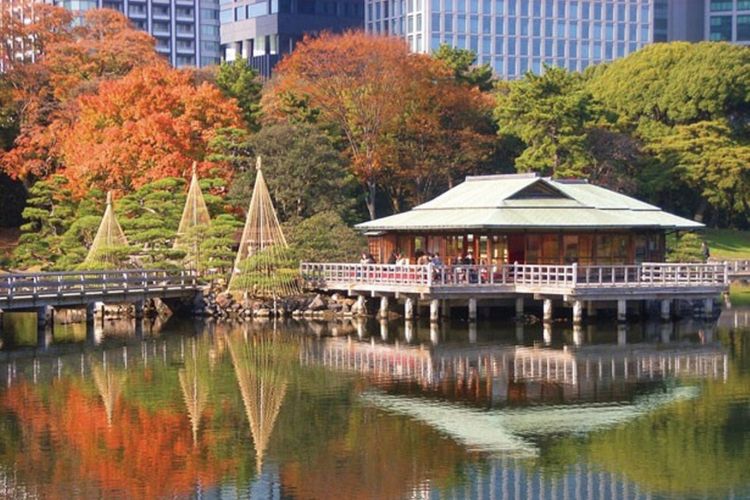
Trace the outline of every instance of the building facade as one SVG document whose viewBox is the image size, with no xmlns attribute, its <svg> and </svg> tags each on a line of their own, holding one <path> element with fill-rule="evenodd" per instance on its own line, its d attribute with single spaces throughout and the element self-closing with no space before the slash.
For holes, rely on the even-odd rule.
<svg viewBox="0 0 750 500">
<path fill-rule="evenodd" d="M 156 50 L 167 58 L 174 67 L 196 66 L 201 67 L 220 63 L 220 47 L 219 0 L 54 0 L 56 4 L 77 12 L 95 8 L 107 8 L 120 11 L 126 15 L 136 27 L 151 34 L 156 40 Z"/>
<path fill-rule="evenodd" d="M 239 57 L 244 58 L 265 77 L 269 76 L 272 69 L 282 56 L 291 52 L 297 42 L 307 35 L 314 35 L 323 31 L 338 32 L 350 29 L 362 29 L 364 20 L 364 0 L 262 0 L 251 2 L 244 0 L 222 0 L 221 11 L 221 34 L 222 54 L 225 60 L 231 61 Z"/>
<path fill-rule="evenodd" d="M 656 9 L 656 0 L 479 0 L 367 0 L 365 15 L 367 32 L 403 36 L 414 52 L 431 52 L 444 43 L 454 47 L 468 49 L 477 54 L 478 63 L 490 65 L 498 76 L 510 78 L 519 77 L 529 70 L 540 72 L 544 64 L 555 65 L 574 71 L 581 71 L 590 65 L 623 57 L 654 41 L 667 37 L 666 21 L 667 9 Z M 661 16 L 658 24 L 663 28 L 657 33 L 656 15 Z"/>
<path fill-rule="evenodd" d="M 737 43 L 745 45 L 750 45 L 750 0 L 705 0 L 705 31 L 707 39 L 713 41 L 725 41 Z"/>
</svg>

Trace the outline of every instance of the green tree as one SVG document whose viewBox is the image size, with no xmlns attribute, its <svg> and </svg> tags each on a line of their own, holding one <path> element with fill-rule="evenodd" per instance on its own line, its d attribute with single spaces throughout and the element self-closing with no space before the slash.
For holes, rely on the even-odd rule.
<svg viewBox="0 0 750 500">
<path fill-rule="evenodd" d="M 235 235 L 242 229 L 242 222 L 229 214 L 222 214 L 212 219 L 210 226 L 206 228 L 201 226 L 197 227 L 200 232 L 197 236 L 200 241 L 200 255 L 201 267 L 207 275 L 214 275 L 223 276 L 231 271 L 236 253 L 233 247 L 236 243 Z"/>
<path fill-rule="evenodd" d="M 13 265 L 22 268 L 36 268 L 47 269 L 53 267 L 55 263 L 64 253 L 65 249 L 62 243 L 62 236 L 70 227 L 74 220 L 77 206 L 68 187 L 68 182 L 64 177 L 54 176 L 47 180 L 36 182 L 30 189 L 26 207 L 23 212 L 23 217 L 26 222 L 21 226 L 22 233 L 19 239 L 19 244 L 13 255 Z"/>
<path fill-rule="evenodd" d="M 265 176 L 279 216 L 281 221 L 308 217 L 315 213 L 332 209 L 349 220 L 353 219 L 356 202 L 357 183 L 347 167 L 346 160 L 334 146 L 329 136 L 310 124 L 282 124 L 266 126 L 256 134 L 247 134 L 233 129 L 215 139 L 217 157 L 229 162 L 238 172 L 230 188 L 229 199 L 244 209 L 250 200 L 256 173 L 254 166 L 256 155 L 261 157 Z"/>
<path fill-rule="evenodd" d="M 483 91 L 491 91 L 494 85 L 492 70 L 488 64 L 476 65 L 476 55 L 471 51 L 467 49 L 454 48 L 447 44 L 441 44 L 435 52 L 433 52 L 433 57 L 443 61 L 453 70 L 456 80 L 471 85 L 476 86 Z"/>
<path fill-rule="evenodd" d="M 689 232 L 676 236 L 668 241 L 668 250 L 667 261 L 672 262 L 704 262 L 702 247 L 703 239 L 695 233 Z"/>
<path fill-rule="evenodd" d="M 185 201 L 184 188 L 184 180 L 177 178 L 165 178 L 145 185 L 136 191 L 120 200 L 116 205 L 121 224 L 130 244 L 134 247 L 135 256 L 142 267 L 153 268 L 176 267 L 178 261 L 184 257 L 185 251 L 172 249 Z"/>
<path fill-rule="evenodd" d="M 578 75 L 559 68 L 545 66 L 543 75 L 537 75 L 529 72 L 520 80 L 506 84 L 499 92 L 495 114 L 499 127 L 499 133 L 517 136 L 526 144 L 526 148 L 516 160 L 516 168 L 521 171 L 534 171 L 557 177 L 585 176 L 587 166 L 591 164 L 593 158 L 587 148 L 587 130 L 599 116 L 598 108 L 592 96 L 584 87 L 582 78 Z"/>
<path fill-rule="evenodd" d="M 76 268 L 84 261 L 91 246 L 101 221 L 105 205 L 105 193 L 98 190 L 92 190 L 87 197 L 81 200 L 76 210 L 73 222 L 62 236 L 61 243 L 64 249 L 64 253 L 55 264 L 55 270 L 71 270 Z"/>
<path fill-rule="evenodd" d="M 290 246 L 294 254 L 300 261 L 315 262 L 355 262 L 359 260 L 361 252 L 367 250 L 367 241 L 361 234 L 347 225 L 336 212 L 328 211 L 319 213 L 294 225 L 289 225 L 285 228 L 287 233 Z"/>
<path fill-rule="evenodd" d="M 237 100 L 248 128 L 254 132 L 260 129 L 260 118 L 261 112 L 260 101 L 262 86 L 258 73 L 242 58 L 238 58 L 231 62 L 222 62 L 216 75 L 216 84 L 224 94 Z"/>
<path fill-rule="evenodd" d="M 717 214 L 724 214 L 723 220 L 717 221 L 729 225 L 735 222 L 746 224 L 750 209 L 750 140 L 735 137 L 727 123 L 718 120 L 697 122 L 693 124 L 676 126 L 667 134 L 651 141 L 650 149 L 661 162 L 664 168 L 701 198 L 694 214 L 695 219 L 703 220 L 706 209 L 711 208 Z"/>
</svg>

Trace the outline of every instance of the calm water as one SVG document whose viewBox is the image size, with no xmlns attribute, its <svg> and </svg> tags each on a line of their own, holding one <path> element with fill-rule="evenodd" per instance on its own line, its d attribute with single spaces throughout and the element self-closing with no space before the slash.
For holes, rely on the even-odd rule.
<svg viewBox="0 0 750 500">
<path fill-rule="evenodd" d="M 53 335 L 36 335 L 32 318 L 7 315 L 0 362 L 0 496 L 60 498 L 403 498 L 750 498 L 750 327 L 750 313 L 730 310 L 716 323 L 630 324 L 626 330 L 607 323 L 575 330 L 565 323 L 552 326 L 480 323 L 474 330 L 459 322 L 433 329 L 424 324 L 405 329 L 403 323 L 263 323 L 225 324 L 173 321 L 136 328 L 132 324 L 111 323 L 86 335 L 85 326 L 57 327 Z"/>
</svg>

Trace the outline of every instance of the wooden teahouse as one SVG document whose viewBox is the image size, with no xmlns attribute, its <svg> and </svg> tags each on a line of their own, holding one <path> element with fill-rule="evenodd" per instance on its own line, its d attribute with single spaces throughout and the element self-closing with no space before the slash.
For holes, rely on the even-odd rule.
<svg viewBox="0 0 750 500">
<path fill-rule="evenodd" d="M 357 226 L 368 238 L 370 251 L 378 262 L 387 263 L 393 252 L 401 253 L 414 263 L 414 256 L 419 252 L 439 253 L 445 264 L 459 263 L 470 251 L 476 264 L 555 264 L 606 265 L 637 264 L 644 262 L 663 262 L 665 258 L 665 237 L 668 232 L 702 229 L 702 224 L 665 212 L 657 207 L 582 180 L 555 180 L 530 174 L 467 177 L 465 181 L 432 200 L 406 212 L 363 223 Z"/>
</svg>

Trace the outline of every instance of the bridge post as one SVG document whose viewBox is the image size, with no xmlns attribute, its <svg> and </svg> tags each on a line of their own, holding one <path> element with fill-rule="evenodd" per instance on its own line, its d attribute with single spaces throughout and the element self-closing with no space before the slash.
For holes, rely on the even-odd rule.
<svg viewBox="0 0 750 500">
<path fill-rule="evenodd" d="M 476 321 L 477 317 L 477 302 L 476 298 L 469 298 L 468 303 L 468 318 L 470 322 L 472 322 Z"/>
<path fill-rule="evenodd" d="M 388 317 L 389 301 L 389 297 L 383 295 L 380 299 L 380 305 L 378 315 L 379 318 L 383 319 L 387 319 Z"/>
<path fill-rule="evenodd" d="M 579 324 L 582 322 L 583 308 L 583 302 L 580 300 L 573 300 L 573 324 Z"/>
<path fill-rule="evenodd" d="M 410 320 L 405 321 L 404 335 L 405 333 L 405 340 L 407 344 L 409 344 L 413 342 L 414 336 L 414 322 Z"/>
<path fill-rule="evenodd" d="M 51 306 L 41 306 L 37 308 L 37 324 L 38 328 L 44 328 L 52 323 L 54 316 L 54 308 Z"/>
<path fill-rule="evenodd" d="M 551 322 L 546 321 L 548 322 L 543 322 L 543 340 L 545 345 L 550 345 L 552 342 L 552 326 Z"/>
<path fill-rule="evenodd" d="M 442 300 L 441 301 L 441 311 L 442 317 L 447 319 L 450 318 L 451 313 L 450 300 L 448 299 L 444 299 Z"/>
<path fill-rule="evenodd" d="M 440 301 L 437 299 L 431 299 L 430 302 L 430 319 L 431 323 L 436 323 L 439 319 L 440 313 L 439 309 Z"/>
<path fill-rule="evenodd" d="M 667 321 L 671 319 L 671 300 L 667 299 L 661 301 L 661 319 L 665 321 Z"/>
<path fill-rule="evenodd" d="M 523 317 L 524 313 L 524 299 L 523 297 L 519 297 L 515 299 L 515 317 L 516 319 L 520 319 Z"/>
<path fill-rule="evenodd" d="M 144 302 L 143 300 L 139 300 L 133 303 L 134 310 L 134 316 L 136 320 L 142 320 L 144 316 Z"/>
<path fill-rule="evenodd" d="M 551 299 L 543 299 L 543 321 L 547 322 L 552 320 L 553 316 L 553 305 Z"/>
<path fill-rule="evenodd" d="M 432 344 L 434 345 L 438 345 L 439 343 L 439 324 L 436 322 L 431 322 L 430 325 L 430 339 Z"/>
<path fill-rule="evenodd" d="M 414 299 L 411 297 L 407 297 L 405 300 L 404 309 L 404 313 L 405 319 L 410 320 L 414 319 Z"/>
<path fill-rule="evenodd" d="M 388 321 L 385 319 L 381 318 L 379 323 L 380 327 L 380 334 L 381 338 L 383 341 L 387 341 L 389 333 L 388 332 Z"/>
<path fill-rule="evenodd" d="M 520 321 L 516 323 L 515 330 L 515 334 L 517 343 L 522 344 L 523 344 L 524 340 L 524 323 Z"/>
<path fill-rule="evenodd" d="M 704 318 L 709 319 L 713 317 L 713 313 L 714 303 L 713 297 L 709 299 L 705 299 L 704 301 L 703 314 Z"/>
<path fill-rule="evenodd" d="M 468 326 L 468 329 L 469 343 L 474 344 L 477 342 L 477 326 L 476 322 L 470 322 Z"/>
<path fill-rule="evenodd" d="M 583 333 L 582 326 L 579 324 L 574 324 L 573 327 L 573 343 L 575 346 L 579 346 L 583 344 Z"/>
<path fill-rule="evenodd" d="M 624 324 L 619 324 L 617 327 L 617 341 L 618 345 L 623 346 L 627 344 L 627 326 Z"/>
<path fill-rule="evenodd" d="M 625 322 L 627 318 L 627 300 L 621 299 L 617 301 L 617 321 L 621 322 Z"/>
</svg>

